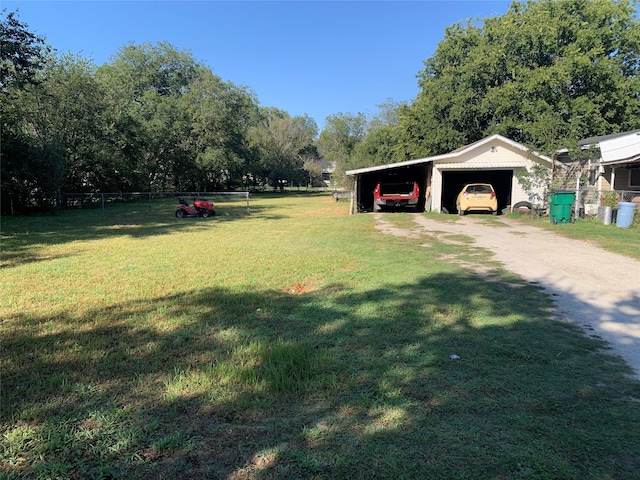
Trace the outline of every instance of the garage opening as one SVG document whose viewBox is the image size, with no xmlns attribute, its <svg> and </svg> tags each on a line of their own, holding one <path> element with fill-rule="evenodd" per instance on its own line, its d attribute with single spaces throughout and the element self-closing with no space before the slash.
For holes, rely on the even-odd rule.
<svg viewBox="0 0 640 480">
<path fill-rule="evenodd" d="M 457 213 L 456 204 L 456 199 L 462 188 L 469 183 L 488 183 L 493 185 L 498 201 L 498 212 L 511 203 L 513 170 L 457 170 L 455 171 L 446 171 L 442 172 L 442 194 L 441 203 L 443 210 L 453 214 Z"/>
<path fill-rule="evenodd" d="M 427 182 L 427 165 L 412 166 L 394 169 L 384 170 L 363 174 L 358 177 L 358 190 L 357 194 L 359 211 L 373 211 L 373 192 L 377 183 L 394 183 L 417 182 L 420 189 L 420 196 L 417 209 L 419 211 L 424 211 L 426 186 Z"/>
</svg>

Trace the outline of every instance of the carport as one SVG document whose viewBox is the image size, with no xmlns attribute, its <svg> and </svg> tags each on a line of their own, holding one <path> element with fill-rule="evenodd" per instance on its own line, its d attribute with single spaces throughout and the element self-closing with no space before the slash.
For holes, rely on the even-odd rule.
<svg viewBox="0 0 640 480">
<path fill-rule="evenodd" d="M 358 211 L 373 211 L 373 191 L 377 183 L 392 183 L 417 182 L 420 189 L 420 196 L 418 204 L 418 211 L 423 211 L 425 206 L 425 193 L 427 188 L 430 172 L 430 166 L 429 162 L 405 165 L 403 161 L 403 164 L 397 164 L 358 170 L 356 177 L 356 182 L 354 188 Z"/>
<path fill-rule="evenodd" d="M 372 210 L 372 193 L 376 183 L 393 180 L 404 181 L 417 181 L 421 189 L 419 211 L 425 210 L 447 213 L 456 213 L 456 197 L 466 183 L 492 183 L 497 194 L 499 211 L 520 202 L 534 202 L 535 197 L 543 195 L 543 191 L 525 192 L 517 179 L 517 173 L 530 169 L 536 164 L 541 164 L 550 169 L 553 162 L 550 158 L 531 151 L 526 147 L 505 137 L 496 134 L 460 148 L 447 154 L 392 164 L 348 171 L 346 173 L 355 177 L 355 204 L 352 211 L 368 211 Z"/>
</svg>

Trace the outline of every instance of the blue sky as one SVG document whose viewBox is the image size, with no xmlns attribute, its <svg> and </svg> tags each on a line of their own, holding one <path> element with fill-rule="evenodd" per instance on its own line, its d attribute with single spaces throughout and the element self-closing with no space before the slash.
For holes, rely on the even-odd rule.
<svg viewBox="0 0 640 480">
<path fill-rule="evenodd" d="M 416 75 L 423 67 L 423 61 L 432 56 L 447 26 L 469 19 L 503 15 L 512 1 L 452 0 L 395 1 L 140 1 L 23 1 L 2 0 L 1 8 L 18 12 L 18 18 L 60 53 L 71 52 L 93 60 L 98 65 L 104 63 L 123 46 L 131 42 L 138 44 L 167 41 L 180 50 L 190 51 L 196 61 L 203 63 L 224 80 L 246 87 L 255 93 L 261 105 L 280 108 L 294 115 L 308 114 L 322 127 L 327 116 L 338 112 L 376 114 L 377 106 L 389 100 L 411 102 L 418 93 Z"/>
</svg>

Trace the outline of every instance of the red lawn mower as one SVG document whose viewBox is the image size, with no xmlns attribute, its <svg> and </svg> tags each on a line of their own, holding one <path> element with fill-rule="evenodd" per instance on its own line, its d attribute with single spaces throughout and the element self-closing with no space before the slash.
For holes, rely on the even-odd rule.
<svg viewBox="0 0 640 480">
<path fill-rule="evenodd" d="M 183 198 L 179 198 L 179 206 L 174 215 L 179 218 L 190 217 L 202 217 L 206 218 L 215 215 L 214 205 L 212 201 L 203 199 L 194 198 L 192 207 Z"/>
</svg>

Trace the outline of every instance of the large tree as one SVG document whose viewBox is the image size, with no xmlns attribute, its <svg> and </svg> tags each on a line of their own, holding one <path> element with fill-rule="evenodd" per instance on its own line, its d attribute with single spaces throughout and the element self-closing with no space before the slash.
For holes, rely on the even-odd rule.
<svg viewBox="0 0 640 480">
<path fill-rule="evenodd" d="M 308 174 L 304 173 L 305 164 L 314 156 L 313 141 L 317 133 L 317 127 L 314 121 L 308 116 L 300 116 L 292 117 L 285 112 L 272 108 L 262 110 L 263 120 L 253 129 L 253 143 L 259 158 L 259 163 L 262 175 L 271 186 L 283 188 L 285 183 L 293 182 L 299 184 L 306 184 L 310 181 Z"/>
<path fill-rule="evenodd" d="M 33 150 L 28 133 L 23 128 L 25 110 L 20 102 L 23 90 L 28 86 L 36 84 L 41 78 L 41 72 L 50 56 L 51 49 L 43 39 L 30 31 L 28 25 L 19 21 L 15 12 L 6 13 L 6 9 L 2 11 L 4 18 L 0 18 L 0 189 L 2 209 L 3 213 L 19 210 L 21 206 L 26 205 L 33 191 L 38 189 L 37 169 L 33 168 Z"/>
<path fill-rule="evenodd" d="M 112 104 L 110 110 L 118 134 L 131 157 L 135 157 L 137 180 L 143 190 L 200 190 L 234 186 L 240 183 L 246 169 L 243 165 L 249 155 L 247 135 L 249 127 L 256 122 L 257 103 L 252 94 L 230 82 L 224 82 L 207 67 L 196 62 L 189 51 L 180 51 L 166 41 L 156 45 L 146 44 L 140 45 L 130 44 L 121 48 L 109 63 L 98 69 L 99 79 L 109 93 Z"/>
<path fill-rule="evenodd" d="M 137 155 L 136 170 L 140 176 L 141 188 L 152 191 L 172 190 L 183 186 L 186 166 L 195 155 L 192 149 L 190 119 L 181 99 L 203 67 L 194 61 L 190 53 L 180 51 L 165 41 L 158 44 L 126 45 L 115 54 L 111 62 L 98 68 L 99 80 L 113 100 L 114 116 L 120 120 L 119 128 L 125 130 L 129 137 L 128 146 L 133 154 Z"/>
<path fill-rule="evenodd" d="M 548 154 L 581 138 L 636 128 L 640 121 L 640 26 L 632 0 L 531 0 L 525 3 L 514 2 L 506 14 L 479 22 L 454 25 L 446 29 L 444 39 L 418 76 L 421 91 L 411 106 L 401 109 L 401 155 L 407 159 L 447 152 L 492 133 L 499 133 Z"/>
<path fill-rule="evenodd" d="M 222 80 L 204 67 L 196 79 L 191 83 L 188 90 L 182 98 L 183 104 L 189 113 L 192 124 L 193 148 L 195 164 L 200 173 L 200 189 L 232 188 L 241 185 L 249 169 L 248 161 L 251 157 L 249 138 L 250 128 L 257 123 L 258 113 L 257 102 L 253 95 L 244 88 Z"/>
<path fill-rule="evenodd" d="M 45 69 L 42 82 L 25 90 L 22 103 L 25 113 L 25 129 L 32 134 L 31 143 L 48 159 L 47 168 L 43 168 L 44 177 L 56 193 L 64 186 L 64 190 L 75 192 L 105 190 L 117 184 L 122 174 L 122 165 L 109 153 L 113 148 L 108 132 L 107 106 L 105 93 L 95 78 L 95 68 L 92 62 L 77 56 L 67 54 L 57 58 Z M 59 164 L 52 163 L 52 152 L 60 152 Z"/>
</svg>

